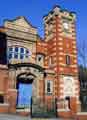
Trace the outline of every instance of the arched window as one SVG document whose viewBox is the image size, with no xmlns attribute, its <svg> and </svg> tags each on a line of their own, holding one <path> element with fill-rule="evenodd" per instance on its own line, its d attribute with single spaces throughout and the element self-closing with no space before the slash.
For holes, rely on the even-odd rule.
<svg viewBox="0 0 87 120">
<path fill-rule="evenodd" d="M 18 47 L 15 47 L 15 52 L 19 53 L 18 52 Z"/>
<path fill-rule="evenodd" d="M 30 53 L 29 49 L 18 46 L 10 46 L 12 47 L 8 47 L 8 54 L 7 52 L 8 56 L 8 60 L 13 59 L 18 59 L 22 60 L 27 58 L 28 59 L 31 54 L 31 51 Z"/>
<path fill-rule="evenodd" d="M 43 66 L 44 64 L 44 56 L 45 55 L 41 54 L 38 53 L 36 57 L 36 60 L 37 64 Z"/>
</svg>

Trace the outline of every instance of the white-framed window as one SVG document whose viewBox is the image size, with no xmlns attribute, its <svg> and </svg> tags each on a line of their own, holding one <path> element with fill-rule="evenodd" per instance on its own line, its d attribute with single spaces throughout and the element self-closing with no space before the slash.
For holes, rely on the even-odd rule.
<svg viewBox="0 0 87 120">
<path fill-rule="evenodd" d="M 53 81 L 51 80 L 46 80 L 46 87 L 45 91 L 47 95 L 49 95 L 53 93 Z"/>
<path fill-rule="evenodd" d="M 37 54 L 36 59 L 36 63 L 39 65 L 43 66 L 44 64 L 44 55 L 40 54 Z"/>
<path fill-rule="evenodd" d="M 23 60 L 21 59 L 29 58 L 31 55 L 31 51 L 30 51 L 26 48 L 18 46 L 9 46 L 8 49 L 8 54 L 7 52 L 8 56 L 8 60 L 14 59 L 18 59 Z"/>
<path fill-rule="evenodd" d="M 49 58 L 49 66 L 50 68 L 53 64 L 53 57 L 51 55 Z"/>
<path fill-rule="evenodd" d="M 66 55 L 66 64 L 69 65 L 70 65 L 71 62 L 70 57 L 69 55 Z"/>
<path fill-rule="evenodd" d="M 68 33 L 70 33 L 70 20 L 66 19 L 68 18 L 63 18 L 63 32 Z"/>
<path fill-rule="evenodd" d="M 71 76 L 67 76 L 69 75 L 63 77 L 64 85 L 63 92 L 64 90 L 64 96 L 68 96 L 68 97 L 76 95 L 75 94 L 75 87 L 74 78 Z"/>
<path fill-rule="evenodd" d="M 53 32 L 53 20 L 52 19 L 47 22 L 48 26 L 48 35 L 52 34 Z"/>
</svg>

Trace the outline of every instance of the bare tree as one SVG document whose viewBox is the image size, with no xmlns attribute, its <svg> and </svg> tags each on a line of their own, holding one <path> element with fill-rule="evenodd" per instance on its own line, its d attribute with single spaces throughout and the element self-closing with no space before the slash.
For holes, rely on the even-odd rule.
<svg viewBox="0 0 87 120">
<path fill-rule="evenodd" d="M 78 45 L 78 55 L 79 69 L 79 73 L 80 87 L 80 97 L 81 101 L 82 105 L 81 103 L 82 109 L 82 111 L 87 111 L 87 42 L 85 39 L 84 41 L 80 41 Z"/>
<path fill-rule="evenodd" d="M 83 68 L 87 68 L 87 41 L 85 40 L 83 41 L 79 41 L 78 44 L 78 57 L 79 65 L 83 66 Z"/>
<path fill-rule="evenodd" d="M 78 44 L 78 58 L 79 66 L 82 66 L 80 67 L 79 68 L 79 74 L 81 75 L 78 75 L 82 77 L 80 77 L 80 81 L 82 89 L 86 88 L 87 90 L 87 41 L 85 40 L 83 41 L 79 41 Z"/>
</svg>

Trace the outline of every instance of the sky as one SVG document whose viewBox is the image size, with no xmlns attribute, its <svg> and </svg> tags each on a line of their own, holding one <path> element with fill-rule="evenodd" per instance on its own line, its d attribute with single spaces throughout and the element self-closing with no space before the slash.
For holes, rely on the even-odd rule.
<svg viewBox="0 0 87 120">
<path fill-rule="evenodd" d="M 4 19 L 8 19 L 10 20 L 14 19 L 19 16 L 25 16 L 28 21 L 34 26 L 37 27 L 38 31 L 38 34 L 42 37 L 44 36 L 44 32 L 43 17 L 45 15 L 50 11 L 51 11 L 54 6 L 57 5 L 61 6 L 61 8 L 76 12 L 77 17 L 76 26 L 77 38 L 77 42 L 80 43 L 82 41 L 86 41 L 87 31 L 86 29 L 87 25 L 87 0 L 0 0 L 0 24 L 2 27 Z"/>
<path fill-rule="evenodd" d="M 77 15 L 77 40 L 85 40 L 86 38 L 87 33 L 86 29 L 87 23 L 86 24 L 87 20 L 87 0 L 58 0 L 0 0 L 0 23 L 1 27 L 3 24 L 3 20 L 8 19 L 13 19 L 18 16 L 25 16 L 29 22 L 30 21 L 32 24 L 32 25 L 38 28 L 38 31 L 39 35 L 43 36 L 44 34 L 43 20 L 43 16 L 49 12 L 55 5 L 57 5 L 61 6 L 61 8 L 70 10 L 71 11 L 75 11 Z"/>
</svg>

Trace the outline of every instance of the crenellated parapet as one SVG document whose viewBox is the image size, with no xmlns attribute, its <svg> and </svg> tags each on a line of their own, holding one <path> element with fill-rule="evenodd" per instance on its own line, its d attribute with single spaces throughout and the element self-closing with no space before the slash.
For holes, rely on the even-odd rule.
<svg viewBox="0 0 87 120">
<path fill-rule="evenodd" d="M 51 11 L 46 15 L 43 17 L 43 20 L 46 22 L 50 19 L 54 17 L 54 16 L 65 17 L 66 17 L 71 20 L 75 20 L 76 18 L 76 13 L 75 12 L 71 12 L 65 9 L 63 9 L 59 6 L 55 6 L 52 11 Z"/>
</svg>

